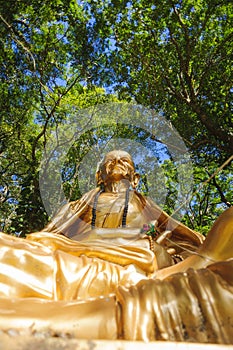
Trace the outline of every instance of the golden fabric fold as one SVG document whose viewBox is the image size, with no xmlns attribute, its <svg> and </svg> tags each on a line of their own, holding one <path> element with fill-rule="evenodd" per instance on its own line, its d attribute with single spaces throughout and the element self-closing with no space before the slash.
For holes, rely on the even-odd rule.
<svg viewBox="0 0 233 350">
<path fill-rule="evenodd" d="M 106 242 L 100 240 L 96 240 L 88 242 L 78 241 L 74 241 L 64 236 L 60 235 L 54 235 L 53 233 L 45 232 L 39 232 L 28 235 L 27 240 L 40 243 L 53 250 L 61 250 L 67 252 L 71 255 L 78 256 L 84 255 L 88 257 L 99 258 L 114 263 L 124 266 L 128 265 L 133 263 L 140 269 L 145 272 L 150 273 L 154 272 L 157 267 L 156 259 L 152 251 L 144 248 L 137 247 L 133 245 L 124 246 L 116 245 Z"/>
<path fill-rule="evenodd" d="M 53 298 L 56 300 L 87 300 L 91 298 L 106 297 L 115 293 L 116 288 L 120 285 L 128 285 L 135 284 L 144 277 L 143 275 L 137 272 L 133 264 L 124 267 L 114 264 L 110 264 L 106 261 L 95 258 L 89 258 L 84 255 L 80 256 L 81 257 L 70 256 L 66 253 L 61 251 L 56 254 L 57 268 L 55 284 L 56 286 L 56 293 Z"/>
<path fill-rule="evenodd" d="M 72 241 L 64 236 L 51 234 L 52 233 L 39 232 L 28 236 L 27 239 L 21 239 L 0 233 L 0 250 L 1 258 L 0 264 L 1 268 L 0 273 L 0 296 L 23 297 L 34 297 L 58 300 L 64 300 L 87 299 L 91 297 L 107 296 L 115 291 L 116 287 L 121 284 L 135 284 L 141 279 L 146 277 L 149 272 L 153 272 L 156 266 L 155 255 L 150 251 L 139 247 L 113 246 L 99 241 L 83 243 Z"/>
<path fill-rule="evenodd" d="M 147 341 L 156 340 L 183 341 L 199 342 L 208 343 L 233 344 L 233 334 L 232 330 L 233 324 L 233 276 L 232 272 L 233 268 L 233 259 L 223 263 L 221 262 L 211 265 L 207 268 L 198 270 L 189 269 L 186 273 L 178 273 L 168 277 L 165 281 L 155 280 L 142 280 L 135 286 L 129 288 L 123 287 L 119 287 L 116 294 L 121 310 L 121 318 L 118 325 L 120 329 L 120 334 L 123 339 L 132 340 L 143 340 Z M 225 272 L 230 270 L 230 274 Z"/>
<path fill-rule="evenodd" d="M 16 330 L 21 334 L 44 335 L 73 337 L 81 339 L 117 339 L 116 314 L 116 304 L 114 296 L 106 298 L 98 298 L 94 300 L 78 301 L 51 301 L 35 298 L 18 298 L 14 299 L 4 298 L 0 298 L 0 329 L 3 331 Z"/>
<path fill-rule="evenodd" d="M 233 344 L 233 280 L 232 237 L 233 207 L 222 214 L 213 227 L 203 245 L 196 253 L 176 265 L 160 270 L 156 276 L 158 255 L 150 250 L 132 244 L 126 245 L 118 245 L 105 240 L 73 241 L 64 236 L 50 232 L 40 232 L 29 235 L 24 239 L 0 233 L 0 330 L 15 329 L 22 330 L 26 327 L 32 331 L 66 332 L 78 338 L 99 339 L 156 340 L 208 342 L 224 344 Z M 219 262 L 212 263 L 214 259 L 219 259 Z M 156 279 L 159 275 L 163 280 Z"/>
<path fill-rule="evenodd" d="M 50 253 L 50 249 L 35 242 L 28 242 L 24 239 L 20 239 L 4 234 L 0 234 L 0 296 L 23 297 L 29 297 L 31 296 L 49 299 L 53 298 L 53 284 L 55 267 L 55 263 Z"/>
</svg>

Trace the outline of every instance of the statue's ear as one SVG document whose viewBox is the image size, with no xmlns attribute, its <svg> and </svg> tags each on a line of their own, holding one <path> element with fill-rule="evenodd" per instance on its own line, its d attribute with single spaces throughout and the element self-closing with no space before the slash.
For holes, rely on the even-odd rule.
<svg viewBox="0 0 233 350">
<path fill-rule="evenodd" d="M 98 170 L 97 171 L 95 176 L 96 180 L 97 186 L 99 186 L 103 183 L 102 174 L 101 170 L 100 169 Z"/>
<path fill-rule="evenodd" d="M 138 185 L 140 179 L 140 175 L 138 173 L 134 173 L 132 182 L 131 183 L 131 184 L 134 190 L 135 188 L 136 190 L 136 188 Z"/>
</svg>

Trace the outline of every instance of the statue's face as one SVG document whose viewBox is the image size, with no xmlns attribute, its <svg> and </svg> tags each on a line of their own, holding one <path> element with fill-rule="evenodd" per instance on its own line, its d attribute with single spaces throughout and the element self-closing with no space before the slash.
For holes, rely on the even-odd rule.
<svg viewBox="0 0 233 350">
<path fill-rule="evenodd" d="M 100 167 L 101 177 L 104 183 L 110 181 L 118 181 L 123 179 L 127 179 L 131 182 L 133 180 L 133 176 L 135 172 L 135 170 L 133 162 L 131 157 L 127 152 L 118 150 L 120 151 L 114 151 L 107 153 Z"/>
</svg>

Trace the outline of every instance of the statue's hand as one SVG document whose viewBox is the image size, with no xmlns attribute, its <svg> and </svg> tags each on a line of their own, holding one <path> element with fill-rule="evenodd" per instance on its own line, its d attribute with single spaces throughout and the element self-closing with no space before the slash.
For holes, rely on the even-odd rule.
<svg viewBox="0 0 233 350">
<path fill-rule="evenodd" d="M 168 231 L 163 232 L 159 235 L 155 241 L 157 244 L 164 245 L 168 237 L 169 239 L 172 235 L 172 232 L 167 230 Z"/>
<path fill-rule="evenodd" d="M 155 242 L 160 245 L 164 245 L 163 246 L 166 244 L 166 240 L 172 236 L 172 231 L 168 230 L 161 232 L 158 227 L 158 222 L 159 221 L 156 220 L 152 221 L 148 224 L 144 224 L 141 230 L 141 233 L 148 237 Z"/>
<path fill-rule="evenodd" d="M 137 247 L 144 248 L 154 251 L 154 246 L 157 246 L 155 254 L 162 254 L 158 252 L 160 252 L 163 250 L 166 252 L 165 248 L 162 246 L 168 236 L 171 237 L 169 232 L 162 233 L 158 238 L 158 243 L 155 239 L 153 242 L 153 248 L 150 243 L 151 239 L 145 234 L 141 232 L 141 229 L 136 228 L 132 228 L 126 227 L 128 228 L 96 228 L 89 231 L 85 234 L 85 238 L 81 240 L 90 242 L 97 241 L 103 241 L 101 242 L 117 245 L 128 245 Z M 168 255 L 165 252 L 164 255 Z"/>
<path fill-rule="evenodd" d="M 115 245 L 126 245 L 135 246 L 143 248 L 149 249 L 150 247 L 148 240 L 141 234 L 140 229 L 136 228 L 132 228 L 126 227 L 128 228 L 96 228 L 89 231 L 85 234 L 85 238 L 82 239 L 82 241 L 86 241 L 90 242 L 97 241 L 102 241 L 103 243 L 107 243 Z"/>
<path fill-rule="evenodd" d="M 172 231 L 168 230 L 164 231 L 165 232 L 160 232 L 158 228 L 158 222 L 156 221 L 152 221 L 148 224 L 145 224 L 140 232 L 144 233 L 144 237 L 148 239 L 150 243 L 150 248 L 154 253 L 156 257 L 158 268 L 159 269 L 160 269 L 173 265 L 174 263 L 172 256 L 175 252 L 175 248 L 167 248 L 170 246 L 167 244 L 167 239 L 171 237 L 172 235 Z"/>
<path fill-rule="evenodd" d="M 135 238 L 139 238 L 140 234 L 140 229 L 136 228 L 128 228 L 130 227 L 124 228 L 119 228 L 121 227 L 117 228 L 96 228 L 91 230 L 90 233 L 91 235 L 97 237 L 95 238 L 106 239 L 124 238 L 128 239 Z"/>
<path fill-rule="evenodd" d="M 159 244 L 155 242 L 154 245 L 154 253 L 156 257 L 158 269 L 161 269 L 170 266 L 174 264 L 172 257 L 164 247 Z"/>
</svg>

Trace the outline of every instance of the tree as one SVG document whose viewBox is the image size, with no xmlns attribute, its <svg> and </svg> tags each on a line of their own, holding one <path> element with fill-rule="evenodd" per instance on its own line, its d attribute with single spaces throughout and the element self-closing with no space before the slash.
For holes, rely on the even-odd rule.
<svg viewBox="0 0 233 350">
<path fill-rule="evenodd" d="M 66 96 L 72 91 L 73 99 L 79 98 L 79 107 L 97 103 L 105 93 L 102 89 L 97 90 L 91 87 L 84 90 L 83 85 L 88 85 L 87 67 L 89 60 L 89 53 L 92 49 L 88 42 L 86 27 L 87 19 L 84 15 L 82 10 L 75 0 L 63 1 L 58 0 L 48 1 L 26 1 L 8 2 L 1 5 L 1 54 L 0 58 L 1 66 L 0 76 L 1 82 L 1 148 L 0 152 L 1 158 L 1 229 L 7 232 L 26 233 L 41 229 L 49 219 L 41 200 L 39 185 L 39 170 L 42 153 L 48 137 L 52 130 L 56 129 L 57 125 L 65 120 L 69 111 L 65 110 L 60 107 Z"/>
<path fill-rule="evenodd" d="M 127 94 L 134 98 L 139 103 L 163 111 L 183 137 L 191 151 L 199 158 L 201 152 L 211 158 L 218 157 L 220 163 L 232 154 L 233 150 L 232 119 L 232 45 L 233 31 L 232 27 L 233 5 L 229 1 L 217 0 L 179 1 L 158 1 L 153 4 L 149 1 L 144 0 L 128 1 L 95 1 L 89 0 L 85 10 L 94 17 L 92 22 L 93 42 L 98 44 L 96 54 L 100 56 L 99 64 L 97 68 L 98 74 L 97 82 L 102 71 L 101 84 L 111 82 L 123 94 Z"/>
<path fill-rule="evenodd" d="M 93 45 L 96 44 L 96 54 L 99 58 L 98 65 L 92 71 L 93 76 L 98 75 L 94 81 L 115 90 L 119 91 L 119 95 L 125 98 L 133 98 L 137 103 L 150 107 L 163 114 L 172 124 L 181 135 L 192 157 L 195 170 L 194 174 L 199 171 L 203 172 L 201 179 L 194 176 L 196 183 L 196 189 L 201 188 L 203 195 L 207 200 L 208 214 L 211 219 L 221 210 L 232 204 L 233 196 L 231 182 L 233 143 L 232 96 L 232 44 L 233 32 L 232 28 L 233 6 L 229 1 L 223 0 L 209 1 L 205 0 L 191 1 L 157 1 L 153 3 L 145 0 L 125 1 L 96 1 L 88 0 L 85 11 L 93 17 L 91 24 Z M 204 214 L 205 210 L 193 211 L 194 202 L 197 206 L 204 201 L 195 194 L 190 209 L 190 217 L 197 215 L 196 224 L 199 230 Z M 222 164 L 226 165 L 217 179 L 213 177 L 211 181 L 202 187 L 202 183 L 206 182 L 206 176 L 211 176 Z M 176 192 L 171 191 L 167 203 L 172 204 L 172 193 Z M 172 182 L 174 187 L 174 182 L 170 179 L 167 184 Z"/>
<path fill-rule="evenodd" d="M 156 136 L 156 115 L 160 114 L 179 131 L 193 159 L 195 186 L 193 199 L 187 212 L 181 207 L 185 222 L 195 228 L 207 227 L 220 210 L 232 203 L 232 180 L 228 163 L 221 173 L 216 173 L 208 183 L 206 177 L 216 172 L 218 168 L 232 153 L 231 82 L 232 76 L 231 65 L 232 47 L 230 43 L 232 36 L 232 4 L 225 0 L 215 1 L 199 0 L 194 4 L 190 1 L 164 1 L 154 4 L 144 0 L 126 1 L 109 1 L 91 0 L 84 2 L 57 0 L 25 0 L 6 3 L 0 7 L 1 65 L 0 77 L 1 81 L 1 129 L 0 133 L 1 181 L 1 227 L 5 232 L 23 234 L 41 229 L 49 219 L 40 194 L 39 176 L 41 172 L 41 160 L 51 135 L 55 137 L 58 128 L 71 124 L 82 109 L 110 102 L 126 101 L 150 107 L 155 113 L 154 121 L 144 119 L 144 127 L 138 127 L 132 123 L 111 122 L 111 111 L 99 117 L 97 124 L 82 133 L 85 128 L 80 119 L 76 128 L 80 136 L 71 147 L 61 170 L 64 192 L 69 200 L 79 198 L 87 180 L 92 185 L 93 175 L 85 168 L 86 178 L 81 178 L 78 171 L 88 153 L 95 148 L 97 160 L 106 144 L 119 145 L 114 140 L 131 139 L 149 150 L 146 154 L 140 154 L 142 163 L 137 166 L 142 175 L 140 189 L 146 194 L 157 187 L 158 202 L 170 213 L 177 210 L 176 203 L 178 172 L 168 151 L 158 167 L 156 156 L 160 161 L 157 145 L 164 146 L 162 140 Z M 116 95 L 106 94 L 105 89 L 109 92 L 115 91 Z M 135 146 L 129 148 L 135 156 Z M 155 172 L 149 177 L 150 169 Z"/>
</svg>

